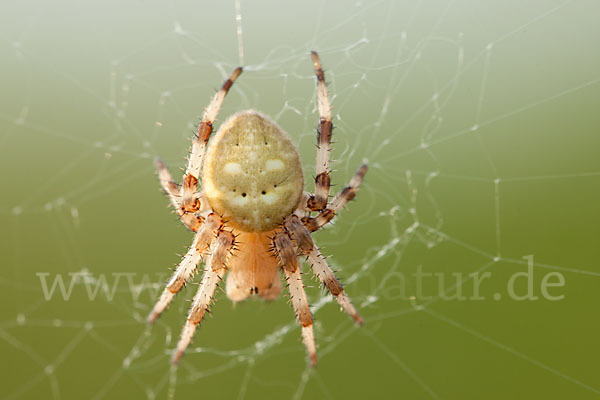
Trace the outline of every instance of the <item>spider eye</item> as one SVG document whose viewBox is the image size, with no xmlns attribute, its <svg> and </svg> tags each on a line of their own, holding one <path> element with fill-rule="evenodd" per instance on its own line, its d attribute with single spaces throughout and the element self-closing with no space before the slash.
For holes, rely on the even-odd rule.
<svg viewBox="0 0 600 400">
<path fill-rule="evenodd" d="M 244 193 L 246 192 L 242 193 L 242 197 L 246 197 L 246 193 Z"/>
<path fill-rule="evenodd" d="M 265 195 L 266 193 L 267 192 L 263 190 L 261 193 L 263 194 L 261 195 Z"/>
</svg>

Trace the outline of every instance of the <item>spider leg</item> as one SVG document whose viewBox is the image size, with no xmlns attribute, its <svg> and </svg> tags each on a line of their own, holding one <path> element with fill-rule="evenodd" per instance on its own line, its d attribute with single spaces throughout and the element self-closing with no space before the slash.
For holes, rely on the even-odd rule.
<svg viewBox="0 0 600 400">
<path fill-rule="evenodd" d="M 297 216 L 293 215 L 285 220 L 284 225 L 285 229 L 291 234 L 301 252 L 306 255 L 311 265 L 313 270 L 321 282 L 326 286 L 328 290 L 335 298 L 344 311 L 351 316 L 358 325 L 362 325 L 363 321 L 343 289 L 341 284 L 314 243 L 310 233 Z"/>
<path fill-rule="evenodd" d="M 202 219 L 193 213 L 184 212 L 181 206 L 180 186 L 176 184 L 166 166 L 162 160 L 156 159 L 155 163 L 159 178 L 160 183 L 163 189 L 168 196 L 171 204 L 182 222 L 192 231 L 197 232 L 202 224 Z"/>
<path fill-rule="evenodd" d="M 315 366 L 317 362 L 316 349 L 313 330 L 313 322 L 301 276 L 298 260 L 295 249 L 287 233 L 283 232 L 279 232 L 275 236 L 273 240 L 276 252 L 278 255 L 288 284 L 291 300 L 298 320 L 302 328 L 302 339 L 308 353 L 311 365 Z"/>
<path fill-rule="evenodd" d="M 317 80 L 317 98 L 320 120 L 318 128 L 318 146 L 316 162 L 315 193 L 309 200 L 308 206 L 311 210 L 316 211 L 323 210 L 326 206 L 328 201 L 330 186 L 330 171 L 329 167 L 330 149 L 333 125 L 331 119 L 331 108 L 329 100 L 323 71 L 319 57 L 316 51 L 312 51 L 311 55 Z"/>
<path fill-rule="evenodd" d="M 327 207 L 314 217 L 306 217 L 302 219 L 307 229 L 311 232 L 317 231 L 334 218 L 337 213 L 350 201 L 354 198 L 367 171 L 367 165 L 363 163 L 356 172 L 346 187 L 339 193 L 335 197 Z"/>
<path fill-rule="evenodd" d="M 175 271 L 165 288 L 161 296 L 155 305 L 152 311 L 147 318 L 147 323 L 153 323 L 160 315 L 196 270 L 199 263 L 200 263 L 202 254 L 206 251 L 216 235 L 222 224 L 221 218 L 214 214 L 207 215 L 205 224 L 200 228 L 194 238 L 193 243 Z"/>
<path fill-rule="evenodd" d="M 171 359 L 172 364 L 177 364 L 190 343 L 198 325 L 202 320 L 209 307 L 217 286 L 226 272 L 226 264 L 228 256 L 233 248 L 235 240 L 234 236 L 231 232 L 225 231 L 221 231 L 213 243 L 212 252 L 207 261 L 205 270 L 202 281 L 195 296 L 179 341 Z"/>
<path fill-rule="evenodd" d="M 182 203 L 181 206 L 184 212 L 196 212 L 200 207 L 200 201 L 195 195 L 200 172 L 202 165 L 202 161 L 206 146 L 212 131 L 214 121 L 216 118 L 226 95 L 233 84 L 242 71 L 241 66 L 234 70 L 230 76 L 224 83 L 221 88 L 214 96 L 204 112 L 203 118 L 199 126 L 195 140 L 193 142 L 187 168 L 185 173 L 181 190 Z"/>
<path fill-rule="evenodd" d="M 308 192 L 304 191 L 302 194 L 301 198 L 297 207 L 295 211 L 294 210 L 294 214 L 300 216 L 298 217 L 302 218 L 310 216 L 310 211 L 311 213 L 310 207 L 309 209 L 308 204 L 312 196 L 312 194 Z"/>
</svg>

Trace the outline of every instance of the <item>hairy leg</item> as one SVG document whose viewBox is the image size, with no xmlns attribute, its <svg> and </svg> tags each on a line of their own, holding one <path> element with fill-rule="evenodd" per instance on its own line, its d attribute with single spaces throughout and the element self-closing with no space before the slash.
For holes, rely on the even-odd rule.
<svg viewBox="0 0 600 400">
<path fill-rule="evenodd" d="M 316 349 L 313 330 L 313 322 L 302 280 L 296 251 L 287 233 L 281 232 L 276 234 L 273 240 L 276 252 L 278 255 L 287 281 L 291 299 L 296 315 L 298 321 L 302 328 L 302 339 L 308 353 L 311 365 L 315 366 L 317 362 Z"/>
<path fill-rule="evenodd" d="M 317 99 L 320 118 L 318 129 L 318 146 L 316 162 L 315 193 L 309 200 L 308 205 L 311 210 L 316 211 L 322 210 L 326 207 L 328 200 L 331 181 L 329 165 L 331 140 L 333 127 L 331 119 L 331 108 L 329 100 L 323 71 L 319 57 L 316 51 L 312 51 L 311 55 L 317 80 Z"/>
<path fill-rule="evenodd" d="M 346 187 L 338 194 L 336 196 L 327 207 L 314 217 L 305 217 L 302 219 L 305 225 L 310 232 L 317 231 L 334 218 L 337 213 L 350 201 L 355 197 L 359 187 L 367 171 L 367 165 L 363 163 L 356 172 Z"/>
<path fill-rule="evenodd" d="M 194 298 L 188 316 L 186 323 L 182 331 L 180 339 L 170 361 L 174 364 L 178 363 L 184 352 L 190 344 L 197 327 L 201 322 L 213 298 L 217 286 L 226 272 L 226 265 L 227 259 L 234 246 L 235 238 L 231 232 L 221 231 L 216 239 L 215 239 L 211 254 L 207 262 L 202 281 Z"/>
<path fill-rule="evenodd" d="M 285 229 L 291 234 L 301 252 L 306 255 L 311 265 L 313 270 L 321 282 L 326 286 L 328 290 L 335 298 L 344 311 L 352 317 L 356 323 L 360 325 L 363 321 L 344 291 L 342 286 L 316 246 L 312 238 L 310 233 L 298 218 L 297 216 L 289 216 L 284 223 Z"/>
<path fill-rule="evenodd" d="M 172 206 L 182 222 L 191 230 L 195 232 L 199 230 L 202 223 L 202 219 L 193 213 L 185 213 L 181 206 L 181 200 L 180 187 L 176 184 L 166 166 L 162 160 L 158 159 L 155 162 L 161 186 L 168 196 Z"/>
<path fill-rule="evenodd" d="M 196 193 L 198 180 L 207 143 L 212 132 L 214 122 L 221 107 L 226 95 L 233 84 L 242 71 L 242 67 L 237 67 L 230 76 L 224 83 L 219 91 L 215 94 L 210 103 L 206 108 L 195 139 L 192 144 L 191 153 L 189 157 L 188 164 L 184 177 L 181 190 L 182 204 L 182 208 L 184 212 L 196 212 L 200 207 L 199 200 L 195 195 Z"/>
<path fill-rule="evenodd" d="M 222 219 L 214 214 L 210 214 L 206 219 L 205 223 L 196 234 L 192 245 L 175 271 L 159 299 L 151 312 L 147 318 L 147 323 L 153 323 L 170 303 L 174 297 L 182 288 L 196 270 L 201 260 L 201 256 L 205 252 L 216 235 L 222 224 Z"/>
</svg>

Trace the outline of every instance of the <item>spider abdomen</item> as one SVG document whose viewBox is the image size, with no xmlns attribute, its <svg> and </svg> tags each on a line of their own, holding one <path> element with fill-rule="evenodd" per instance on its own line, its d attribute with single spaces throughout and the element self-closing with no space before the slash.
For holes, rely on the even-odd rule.
<svg viewBox="0 0 600 400">
<path fill-rule="evenodd" d="M 204 194 L 213 210 L 224 217 L 231 226 L 246 232 L 261 232 L 273 229 L 297 207 L 303 191 L 303 175 L 299 156 L 295 146 L 286 133 L 267 117 L 253 110 L 249 110 L 235 114 L 224 123 L 211 141 L 204 162 L 202 179 L 204 187 Z"/>
</svg>

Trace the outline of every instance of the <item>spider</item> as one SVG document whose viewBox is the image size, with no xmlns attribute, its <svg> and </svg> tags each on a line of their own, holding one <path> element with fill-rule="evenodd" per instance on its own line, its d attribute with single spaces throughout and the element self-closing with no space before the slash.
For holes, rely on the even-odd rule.
<svg viewBox="0 0 600 400">
<path fill-rule="evenodd" d="M 201 261 L 205 263 L 202 281 L 195 296 L 179 341 L 170 361 L 177 364 L 191 341 L 197 327 L 208 310 L 219 282 L 227 275 L 226 294 L 234 302 L 242 301 L 251 295 L 257 295 L 265 299 L 276 299 L 281 291 L 280 270 L 286 279 L 291 299 L 311 365 L 315 367 L 317 360 L 312 318 L 301 277 L 300 255 L 306 256 L 315 274 L 342 307 L 359 325 L 363 322 L 338 280 L 315 244 L 311 234 L 326 225 L 346 203 L 354 198 L 368 167 L 362 164 L 347 186 L 329 202 L 330 180 L 329 158 L 332 131 L 331 110 L 323 72 L 318 54 L 314 50 L 311 54 L 317 81 L 318 110 L 320 117 L 314 194 L 303 192 L 304 180 L 298 152 L 288 135 L 266 116 L 254 110 L 239 111 L 224 122 L 208 146 L 214 122 L 227 93 L 243 69 L 236 68 L 212 99 L 205 111 L 192 147 L 182 185 L 177 185 L 163 162 L 157 159 L 156 164 L 161 185 L 182 222 L 195 233 L 192 245 L 179 264 L 147 319 L 150 324 L 155 321 L 195 272 Z M 203 191 L 198 191 L 199 179 L 202 173 Z"/>
</svg>

